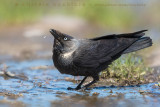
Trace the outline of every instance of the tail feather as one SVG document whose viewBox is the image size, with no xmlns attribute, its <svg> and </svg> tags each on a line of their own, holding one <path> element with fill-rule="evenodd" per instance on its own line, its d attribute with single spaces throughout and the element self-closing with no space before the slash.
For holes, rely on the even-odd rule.
<svg viewBox="0 0 160 107">
<path fill-rule="evenodd" d="M 150 37 L 143 37 L 141 38 L 134 43 L 128 48 L 122 53 L 124 54 L 132 52 L 145 48 L 152 46 L 152 41 Z"/>
</svg>

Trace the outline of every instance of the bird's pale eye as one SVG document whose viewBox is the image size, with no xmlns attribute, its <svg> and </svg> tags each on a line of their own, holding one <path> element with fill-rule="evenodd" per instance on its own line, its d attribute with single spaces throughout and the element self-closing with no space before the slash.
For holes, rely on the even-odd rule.
<svg viewBox="0 0 160 107">
<path fill-rule="evenodd" d="M 67 37 L 64 37 L 64 40 L 67 40 Z"/>
</svg>

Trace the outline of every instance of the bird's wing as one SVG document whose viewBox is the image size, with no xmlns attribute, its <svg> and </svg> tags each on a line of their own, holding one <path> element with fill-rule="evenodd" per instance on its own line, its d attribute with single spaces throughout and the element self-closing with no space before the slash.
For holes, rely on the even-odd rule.
<svg viewBox="0 0 160 107">
<path fill-rule="evenodd" d="M 118 38 L 122 37 L 129 38 L 136 38 L 141 37 L 145 35 L 145 33 L 142 33 L 148 30 L 142 30 L 140 31 L 139 31 L 132 33 L 118 34 L 114 34 L 102 36 L 90 39 L 93 40 L 97 40 L 108 39 L 112 39 L 118 37 Z"/>
<path fill-rule="evenodd" d="M 124 34 L 114 36 L 108 35 L 111 37 L 107 38 L 101 38 L 101 37 L 98 39 L 90 39 L 90 43 L 89 41 L 87 45 L 86 44 L 81 46 L 75 53 L 73 63 L 77 66 L 82 67 L 86 67 L 97 68 L 100 64 L 107 63 L 107 62 L 110 63 L 121 55 L 123 52 L 124 51 L 135 42 L 142 36 L 145 35 L 141 32 L 137 33 L 133 33 L 127 36 L 125 35 L 127 34 L 122 35 Z M 139 36 L 136 36 L 137 35 Z"/>
</svg>

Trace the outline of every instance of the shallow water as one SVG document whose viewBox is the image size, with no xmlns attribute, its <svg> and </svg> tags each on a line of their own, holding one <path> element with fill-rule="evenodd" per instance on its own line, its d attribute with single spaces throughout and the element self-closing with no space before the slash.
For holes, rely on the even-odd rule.
<svg viewBox="0 0 160 107">
<path fill-rule="evenodd" d="M 12 104 L 17 102 L 17 106 L 37 106 L 41 107 L 60 106 L 87 107 L 102 106 L 118 107 L 123 105 L 123 107 L 128 106 L 132 107 L 138 106 L 136 107 L 142 106 L 149 107 L 151 106 L 158 107 L 160 103 L 160 88 L 153 83 L 137 86 L 116 87 L 112 86 L 105 86 L 95 87 L 93 89 L 84 91 L 84 90 L 77 91 L 73 91 L 67 90 L 67 87 L 76 87 L 77 85 L 76 81 L 74 81 L 74 77 L 69 75 L 61 74 L 56 70 L 53 66 L 52 60 L 41 59 L 43 60 L 38 60 L 16 61 L 8 61 L 4 63 L 8 66 L 7 71 L 8 71 L 16 75 L 16 78 L 13 78 L 5 76 L 0 76 L 0 106 L 13 106 Z M 3 68 L 3 64 L 0 67 L 1 71 Z"/>
</svg>

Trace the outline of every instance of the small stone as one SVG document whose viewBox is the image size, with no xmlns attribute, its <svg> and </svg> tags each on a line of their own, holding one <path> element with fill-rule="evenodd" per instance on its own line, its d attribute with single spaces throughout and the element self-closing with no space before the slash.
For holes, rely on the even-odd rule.
<svg viewBox="0 0 160 107">
<path fill-rule="evenodd" d="M 99 93 L 95 92 L 91 95 L 99 95 Z"/>
<path fill-rule="evenodd" d="M 113 91 L 111 89 L 109 93 L 113 93 Z"/>
</svg>

